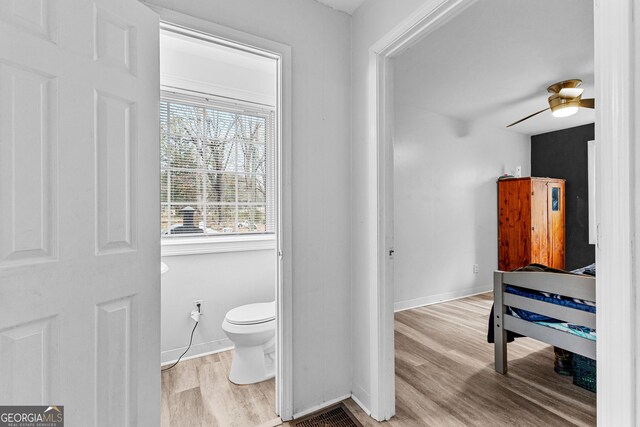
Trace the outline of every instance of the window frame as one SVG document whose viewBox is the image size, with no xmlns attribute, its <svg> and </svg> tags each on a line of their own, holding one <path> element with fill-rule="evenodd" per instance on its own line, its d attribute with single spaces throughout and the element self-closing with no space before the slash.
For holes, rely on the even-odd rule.
<svg viewBox="0 0 640 427">
<path fill-rule="evenodd" d="M 276 151 L 275 142 L 276 110 L 275 106 L 228 98 L 171 86 L 161 85 L 160 92 L 160 100 L 193 105 L 234 113 L 245 114 L 265 118 L 267 123 L 266 158 L 265 185 L 267 189 L 265 199 L 266 223 L 270 223 L 269 215 L 273 215 L 272 221 L 276 222 L 276 178 L 275 161 Z M 161 243 L 161 256 L 168 256 L 228 252 L 267 250 L 276 248 L 276 230 L 270 232 L 242 233 L 228 233 L 193 235 L 162 235 L 160 239 Z M 243 203 L 236 202 L 233 206 L 237 207 Z M 161 211 L 164 204 L 160 203 Z"/>
</svg>

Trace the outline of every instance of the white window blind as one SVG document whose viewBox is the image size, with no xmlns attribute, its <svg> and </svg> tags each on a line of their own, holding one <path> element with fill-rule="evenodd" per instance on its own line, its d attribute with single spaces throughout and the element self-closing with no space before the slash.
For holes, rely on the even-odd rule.
<svg viewBox="0 0 640 427">
<path fill-rule="evenodd" d="M 236 110 L 216 101 L 187 99 L 163 93 L 160 106 L 161 145 L 161 220 L 163 237 L 180 236 L 200 236 L 222 234 L 273 233 L 275 229 L 275 200 L 274 195 L 275 161 L 273 121 L 273 111 L 244 109 Z"/>
</svg>

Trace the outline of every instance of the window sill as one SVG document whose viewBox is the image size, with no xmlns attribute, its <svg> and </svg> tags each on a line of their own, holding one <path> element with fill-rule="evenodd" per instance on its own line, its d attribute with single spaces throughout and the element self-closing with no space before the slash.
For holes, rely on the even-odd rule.
<svg viewBox="0 0 640 427">
<path fill-rule="evenodd" d="M 161 240 L 161 257 L 173 256 L 236 252 L 267 250 L 276 249 L 276 242 L 275 235 L 261 235 L 241 236 L 236 235 L 225 237 L 197 238 L 174 238 Z"/>
</svg>

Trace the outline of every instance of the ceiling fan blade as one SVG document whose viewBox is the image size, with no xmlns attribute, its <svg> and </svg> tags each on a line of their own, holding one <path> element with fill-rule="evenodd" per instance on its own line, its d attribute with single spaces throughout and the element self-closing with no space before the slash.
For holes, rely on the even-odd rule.
<svg viewBox="0 0 640 427">
<path fill-rule="evenodd" d="M 526 120 L 541 113 L 550 109 L 549 107 L 544 109 L 530 115 L 515 122 L 510 124 L 511 125 L 505 126 L 508 128 Z"/>
<path fill-rule="evenodd" d="M 594 109 L 595 107 L 595 100 L 594 98 L 591 98 L 587 99 L 582 99 L 580 102 L 580 107 Z"/>
</svg>

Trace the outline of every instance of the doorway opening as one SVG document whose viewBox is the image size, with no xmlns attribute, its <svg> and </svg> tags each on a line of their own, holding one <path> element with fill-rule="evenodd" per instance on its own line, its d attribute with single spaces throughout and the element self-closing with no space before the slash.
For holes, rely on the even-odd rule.
<svg viewBox="0 0 640 427">
<path fill-rule="evenodd" d="M 588 3 L 539 1 L 535 5 L 498 0 L 489 3 L 477 2 L 392 60 L 393 84 L 393 285 L 394 289 L 397 402 L 407 402 L 407 388 L 430 390 L 447 383 L 452 390 L 465 390 L 471 411 L 451 414 L 466 425 L 485 412 L 497 424 L 509 424 L 511 419 L 525 417 L 530 408 L 507 403 L 505 389 L 527 390 L 516 395 L 536 402 L 557 391 L 566 401 L 538 409 L 538 416 L 549 424 L 564 422 L 558 415 L 566 404 L 585 408 L 573 421 L 595 424 L 596 396 L 580 387 L 581 381 L 572 375 L 573 352 L 561 350 L 571 346 L 570 339 L 557 334 L 561 342 L 555 350 L 548 342 L 522 337 L 508 344 L 512 378 L 495 378 L 492 316 L 494 271 L 508 271 L 534 264 L 570 271 L 595 265 L 595 246 L 588 243 L 587 185 L 588 181 L 587 143 L 594 135 L 595 110 L 582 108 L 571 116 L 556 118 L 549 110 L 507 128 L 518 119 L 549 106 L 547 88 L 553 82 L 580 78 L 583 98 L 594 97 L 593 6 Z M 582 24 L 579 31 L 555 32 L 573 45 L 571 51 L 559 52 L 549 32 L 548 9 L 572 11 L 573 27 Z M 565 325 L 550 316 L 528 316 L 520 309 L 521 318 L 550 325 L 528 334 L 554 332 Z M 452 403 L 452 392 L 426 395 L 442 409 Z M 585 342 L 595 355 L 595 329 L 584 327 Z M 589 316 L 595 325 L 595 306 Z M 481 386 L 493 379 L 495 386 Z"/>
<path fill-rule="evenodd" d="M 284 57 L 280 54 L 173 24 L 162 23 L 160 29 L 160 121 L 162 257 L 164 272 L 162 278 L 162 425 L 173 425 L 176 417 L 185 422 L 179 408 L 189 407 L 194 422 L 216 421 L 226 425 L 266 424 L 286 415 L 286 386 L 281 385 L 286 343 L 281 339 L 285 321 L 282 298 L 284 270 L 282 256 L 284 246 L 283 205 L 282 70 Z"/>
<path fill-rule="evenodd" d="M 396 57 L 417 43 L 428 34 L 433 36 L 444 24 L 477 2 L 461 0 L 445 2 L 431 10 L 421 10 L 373 46 L 370 52 L 370 72 L 373 76 L 370 87 L 372 143 L 371 149 L 376 153 L 370 164 L 375 185 L 371 187 L 371 198 L 377 202 L 370 205 L 377 208 L 371 212 L 371 218 L 375 218 L 370 231 L 371 240 L 376 242 L 376 250 L 372 257 L 372 270 L 377 282 L 371 288 L 374 314 L 370 317 L 378 320 L 372 324 L 375 336 L 372 354 L 373 378 L 375 394 L 372 398 L 372 415 L 378 420 L 387 419 L 394 414 L 394 356 L 393 335 L 394 327 L 393 314 L 394 310 L 393 285 L 394 268 L 392 262 L 398 255 L 398 248 L 394 247 L 393 174 L 393 139 L 394 125 L 399 119 L 393 104 L 393 62 Z M 608 82 L 602 78 L 604 65 L 598 61 L 598 53 L 603 54 L 598 41 L 606 38 L 601 31 L 598 35 L 598 21 L 596 18 L 596 52 L 595 67 L 596 98 L 603 93 L 602 85 Z M 612 298 L 598 291 L 598 317 L 612 310 Z M 606 262 L 604 281 L 608 281 L 611 274 L 610 269 L 612 258 L 597 249 L 598 260 Z M 611 136 L 616 129 L 627 129 L 631 124 L 623 119 L 609 125 L 605 134 Z M 597 343 L 599 358 L 602 353 L 602 343 L 614 338 L 608 331 L 600 331 Z M 612 376 L 619 370 L 607 363 L 606 356 L 603 362 L 598 364 L 599 373 L 611 371 Z M 598 222 L 609 221 L 617 214 L 611 211 L 598 210 Z M 596 114 L 597 119 L 610 117 L 611 113 L 610 106 L 601 105 Z M 617 235 L 623 253 L 629 254 L 628 240 L 625 235 Z M 624 336 L 628 338 L 633 335 L 633 322 L 625 323 Z M 629 64 L 621 57 L 616 66 L 624 69 Z M 632 222 L 621 203 L 625 224 Z M 600 29 L 604 28 L 604 14 L 600 10 Z M 630 264 L 625 259 L 623 263 L 626 272 Z M 459 175 L 453 174 L 451 179 L 460 179 Z M 618 38 L 623 39 L 629 33 L 623 33 Z M 604 181 L 598 181 L 598 187 L 604 186 Z M 598 398 L 598 406 L 606 406 Z M 620 144 L 626 148 L 626 140 Z M 610 400 L 605 396 L 608 405 Z"/>
</svg>

